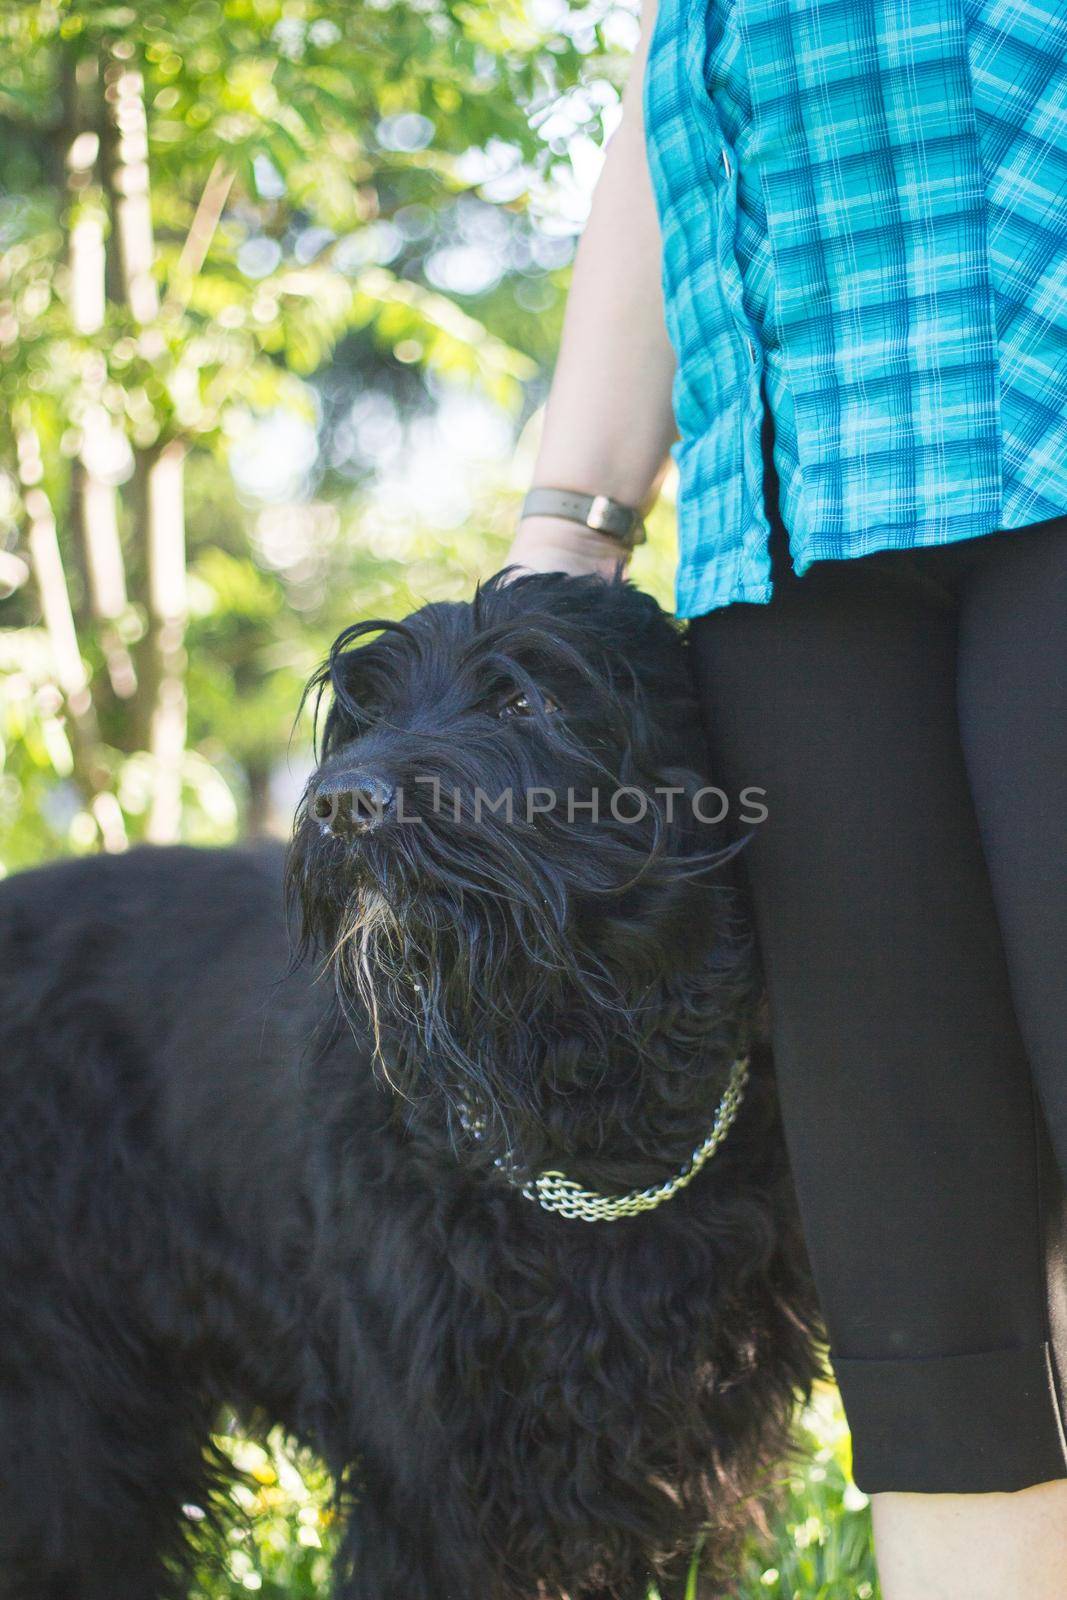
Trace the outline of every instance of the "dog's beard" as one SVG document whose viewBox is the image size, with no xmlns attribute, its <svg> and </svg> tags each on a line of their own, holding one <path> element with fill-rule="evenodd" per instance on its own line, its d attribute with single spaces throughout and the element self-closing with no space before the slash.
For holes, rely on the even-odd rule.
<svg viewBox="0 0 1067 1600">
<path fill-rule="evenodd" d="M 501 1071 L 502 1059 L 516 1057 L 519 1038 L 529 1039 L 531 1020 L 557 1009 L 564 994 L 581 980 L 605 988 L 605 974 L 594 961 L 583 971 L 582 952 L 573 935 L 570 889 L 548 849 L 538 854 L 517 847 L 510 828 L 464 827 L 453 822 L 449 827 L 393 828 L 387 844 L 368 839 L 352 849 L 328 840 L 314 841 L 303 876 L 305 917 L 331 967 L 338 999 L 350 1020 L 370 1019 L 377 1066 L 395 1090 L 413 1101 L 437 1092 L 456 1108 L 504 1111 L 526 1102 L 531 1060 L 524 1060 L 519 1080 Z M 325 876 L 335 885 L 325 898 L 321 891 Z"/>
<path fill-rule="evenodd" d="M 302 893 L 305 924 L 330 962 L 339 1004 L 357 1030 L 371 1026 L 376 1070 L 415 1113 L 445 1121 L 454 1143 L 467 1145 L 475 1127 L 479 1154 L 527 1170 L 568 1153 L 601 1151 L 634 1116 L 630 1104 L 653 1108 L 663 1069 L 663 983 L 692 949 L 692 927 L 721 928 L 723 907 L 709 862 L 651 811 L 643 823 L 587 826 L 545 818 L 534 831 L 495 820 L 467 826 L 462 817 L 394 828 L 350 846 L 321 835 L 305 820 L 294 847 L 293 880 Z M 740 1016 L 736 990 L 742 953 L 719 938 L 720 955 L 700 981 L 707 989 L 708 1010 L 698 1019 L 676 1000 L 672 1027 L 693 1030 L 683 1047 L 686 1058 L 704 1053 L 704 1085 L 694 1090 L 680 1057 L 654 1134 L 658 1156 L 676 1123 L 681 1154 L 694 1131 L 689 1092 L 705 1114 L 707 1059 L 724 1049 L 720 1019 Z"/>
</svg>

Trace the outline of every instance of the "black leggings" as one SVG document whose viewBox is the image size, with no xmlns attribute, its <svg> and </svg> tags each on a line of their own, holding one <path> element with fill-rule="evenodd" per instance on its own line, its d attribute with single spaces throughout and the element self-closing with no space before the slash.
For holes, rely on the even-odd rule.
<svg viewBox="0 0 1067 1600">
<path fill-rule="evenodd" d="M 1067 519 L 932 549 L 818 563 L 799 579 L 788 568 L 780 527 L 774 536 L 775 594 L 769 605 L 734 604 L 695 621 L 690 634 L 721 785 L 732 792 L 762 786 L 769 812 L 743 850 L 767 980 L 786 1134 L 831 1353 L 853 1435 L 855 1481 L 866 1491 L 1001 1492 L 1067 1476 L 1062 1399 L 1067 1326 L 1061 1178 L 1067 1157 Z"/>
</svg>

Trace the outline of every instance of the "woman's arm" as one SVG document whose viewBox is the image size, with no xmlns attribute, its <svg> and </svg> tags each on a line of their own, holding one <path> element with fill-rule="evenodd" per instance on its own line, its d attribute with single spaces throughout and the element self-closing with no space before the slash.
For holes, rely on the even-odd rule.
<svg viewBox="0 0 1067 1600">
<path fill-rule="evenodd" d="M 645 152 L 642 86 L 648 45 L 655 19 L 655 0 L 645 0 L 641 36 L 623 99 L 623 117 L 610 142 L 575 261 L 558 359 L 548 401 L 532 484 L 606 496 L 644 511 L 653 501 L 675 431 L 670 396 L 675 361 L 665 328 L 661 280 L 661 242 Z M 562 519 L 533 516 L 522 521 L 507 559 L 530 569 L 611 573 L 620 560 L 620 546 L 609 538 Z"/>
</svg>

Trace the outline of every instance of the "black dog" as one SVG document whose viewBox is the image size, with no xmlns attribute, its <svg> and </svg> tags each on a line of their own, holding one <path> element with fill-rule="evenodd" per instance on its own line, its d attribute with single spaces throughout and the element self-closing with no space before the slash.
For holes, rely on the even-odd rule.
<svg viewBox="0 0 1067 1600">
<path fill-rule="evenodd" d="M 404 622 L 356 626 L 340 636 L 316 687 L 329 701 L 321 755 L 289 853 L 297 958 L 292 956 L 277 862 L 269 849 L 148 851 L 62 864 L 0 885 L 0 1594 L 9 1600 L 141 1600 L 184 1593 L 185 1504 L 212 1507 L 223 1467 L 208 1445 L 219 1406 L 287 1427 L 327 1460 L 347 1517 L 335 1591 L 350 1600 L 533 1600 L 556 1596 L 641 1600 L 651 1579 L 676 1597 L 701 1536 L 707 1594 L 787 1447 L 793 1405 L 816 1373 L 815 1319 L 764 1054 L 750 1042 L 757 992 L 727 860 L 698 813 L 703 752 L 681 637 L 652 601 L 622 583 L 534 576 L 485 585 L 471 605 L 430 605 Z M 590 1194 L 613 1196 L 687 1177 L 729 1083 L 720 1123 L 728 1123 L 745 1054 L 752 1062 L 738 1115 L 703 1172 L 615 1218 L 539 1175 L 556 1170 Z"/>
</svg>

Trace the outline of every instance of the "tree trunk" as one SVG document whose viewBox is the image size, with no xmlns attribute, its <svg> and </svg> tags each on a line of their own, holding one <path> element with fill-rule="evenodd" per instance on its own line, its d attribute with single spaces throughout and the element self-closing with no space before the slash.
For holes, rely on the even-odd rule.
<svg viewBox="0 0 1067 1600">
<path fill-rule="evenodd" d="M 131 42 L 122 38 L 111 45 L 111 58 L 105 70 L 105 100 L 112 137 L 109 179 L 112 197 L 112 209 L 123 295 L 136 321 L 143 324 L 153 321 L 159 311 L 159 297 L 153 273 L 154 247 L 150 202 L 147 119 L 144 102 L 143 75 L 130 63 L 135 50 Z"/>
<path fill-rule="evenodd" d="M 146 832 L 151 843 L 170 843 L 180 838 L 182 789 L 187 720 L 185 673 L 186 578 L 184 512 L 184 446 L 176 440 L 150 459 L 145 470 L 146 575 L 148 626 L 143 645 L 144 673 L 150 694 L 146 744 L 153 758 L 153 794 Z"/>
<path fill-rule="evenodd" d="M 246 764 L 246 775 L 248 786 L 247 813 L 245 820 L 245 833 L 252 838 L 277 835 L 277 820 L 274 814 L 270 788 L 271 772 L 270 761 L 252 761 Z"/>
<path fill-rule="evenodd" d="M 183 481 L 184 445 L 173 439 L 137 457 L 138 499 L 135 524 L 139 557 L 139 599 L 147 617 L 147 630 L 140 648 L 140 669 L 133 720 L 152 759 L 152 794 L 146 832 L 152 843 L 169 843 L 181 837 L 182 783 L 186 734 L 185 657 L 184 643 L 186 604 Z M 127 40 L 116 40 L 104 75 L 108 129 L 106 177 L 111 200 L 122 294 L 136 322 L 149 325 L 159 314 L 159 297 L 153 273 L 154 246 L 150 204 L 147 123 L 142 76 L 132 63 L 133 47 Z M 141 340 L 152 337 L 153 330 L 147 329 Z"/>
<path fill-rule="evenodd" d="M 118 496 L 115 478 L 101 471 L 113 429 L 102 401 L 107 366 L 102 359 L 92 363 L 86 378 L 86 407 L 79 455 L 73 466 L 72 497 L 73 518 L 80 545 L 91 615 L 96 624 L 112 690 L 119 698 L 128 698 L 137 687 L 132 661 L 117 624 L 127 610 L 125 571 L 118 524 Z M 94 335 L 104 326 L 106 301 L 105 215 L 97 170 L 100 150 L 99 62 L 93 56 L 68 61 L 63 79 L 67 129 L 66 178 L 71 214 L 69 241 L 70 309 L 75 332 Z"/>
<path fill-rule="evenodd" d="M 110 773 L 101 759 L 101 743 L 88 675 L 80 651 L 52 505 L 41 483 L 43 471 L 37 435 L 26 425 L 18 433 L 19 472 L 30 525 L 27 542 L 52 655 L 57 685 L 64 697 L 75 778 L 96 821 L 105 850 L 122 851 L 127 843 L 121 810 L 111 788 Z"/>
</svg>

